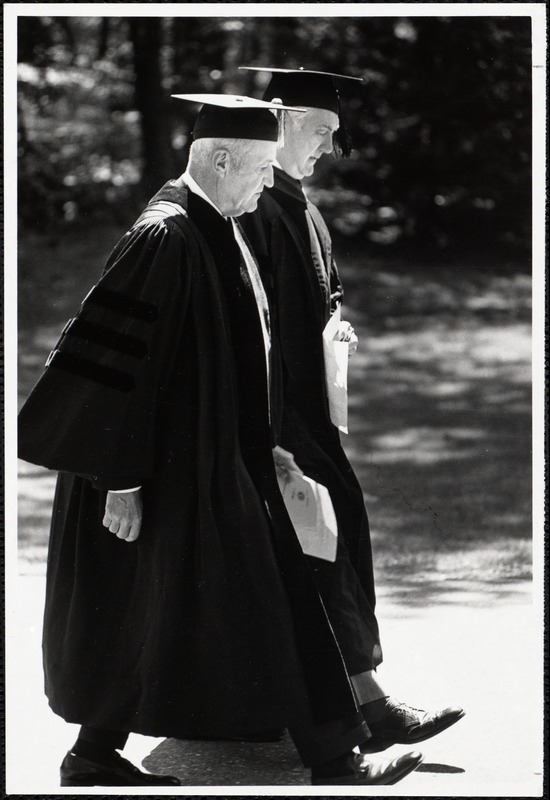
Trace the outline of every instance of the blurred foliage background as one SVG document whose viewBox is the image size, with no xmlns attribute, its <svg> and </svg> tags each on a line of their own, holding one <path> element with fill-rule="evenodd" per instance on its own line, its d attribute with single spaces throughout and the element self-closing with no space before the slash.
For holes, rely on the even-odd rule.
<svg viewBox="0 0 550 800">
<path fill-rule="evenodd" d="M 531 134 L 530 19 L 517 17 L 407 18 L 269 18 L 205 17 L 151 18 L 19 17 L 19 195 L 21 224 L 40 230 L 104 218 L 127 223 L 168 177 L 175 177 L 184 170 L 196 107 L 170 98 L 176 92 L 237 92 L 258 96 L 269 76 L 239 72 L 238 65 L 304 66 L 364 77 L 364 85 L 345 85 L 341 88 L 343 115 L 356 149 L 349 160 L 326 159 L 313 176 L 314 196 L 336 233 L 386 248 L 412 247 L 442 254 L 456 247 L 524 256 L 529 251 L 531 223 Z"/>
</svg>

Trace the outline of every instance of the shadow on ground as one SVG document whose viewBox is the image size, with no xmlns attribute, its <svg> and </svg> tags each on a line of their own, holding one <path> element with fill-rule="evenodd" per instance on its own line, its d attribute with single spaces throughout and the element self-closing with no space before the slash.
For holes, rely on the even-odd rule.
<svg viewBox="0 0 550 800">
<path fill-rule="evenodd" d="M 251 786 L 282 785 L 310 785 L 310 773 L 303 766 L 287 733 L 281 743 L 271 744 L 249 744 L 225 742 L 208 742 L 168 739 L 162 742 L 142 763 L 150 771 L 172 774 L 179 778 L 185 786 L 199 785 L 204 786 L 244 785 Z"/>
<path fill-rule="evenodd" d="M 531 414 L 530 331 L 526 322 L 492 325 L 469 319 L 442 322 L 413 330 L 369 335 L 368 329 L 355 326 L 366 344 L 351 364 L 350 436 L 344 443 L 366 493 L 379 578 L 406 577 L 407 573 L 422 579 L 437 573 L 439 579 L 472 578 L 487 580 L 529 577 L 531 557 Z"/>
<path fill-rule="evenodd" d="M 240 785 L 255 786 L 302 786 L 311 784 L 309 769 L 304 768 L 295 750 L 289 735 L 285 734 L 283 740 L 276 744 L 249 744 L 222 742 L 207 742 L 167 739 L 155 748 L 143 761 L 143 766 L 152 772 L 175 775 L 186 786 L 236 786 Z M 436 775 L 451 775 L 465 773 L 463 768 L 449 764 L 425 762 L 418 767 L 416 771 Z M 375 763 L 396 757 L 396 752 L 373 757 Z"/>
<path fill-rule="evenodd" d="M 418 772 L 422 772 L 438 774 L 458 774 L 466 772 L 463 768 L 437 763 L 423 763 L 415 770 Z"/>
</svg>

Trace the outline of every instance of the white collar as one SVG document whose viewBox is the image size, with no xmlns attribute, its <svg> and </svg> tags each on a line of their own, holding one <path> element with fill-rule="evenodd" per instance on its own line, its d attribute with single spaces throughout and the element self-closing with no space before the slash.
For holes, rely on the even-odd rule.
<svg viewBox="0 0 550 800">
<path fill-rule="evenodd" d="M 208 196 L 195 180 L 190 174 L 188 170 L 183 173 L 182 177 L 189 189 L 191 191 L 200 197 L 213 207 L 224 219 L 227 219 L 221 212 L 215 204 Z"/>
</svg>

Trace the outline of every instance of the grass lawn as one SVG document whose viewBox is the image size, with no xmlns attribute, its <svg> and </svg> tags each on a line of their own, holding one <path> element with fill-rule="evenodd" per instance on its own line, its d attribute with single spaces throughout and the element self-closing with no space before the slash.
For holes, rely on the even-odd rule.
<svg viewBox="0 0 550 800">
<path fill-rule="evenodd" d="M 471 580 L 494 583 L 529 577 L 531 570 L 531 392 L 530 277 L 524 273 L 508 269 L 500 273 L 474 261 L 458 266 L 410 265 L 405 258 L 366 257 L 360 251 L 344 252 L 338 261 L 346 290 L 345 316 L 350 319 L 360 337 L 360 346 L 350 365 L 350 433 L 343 441 L 364 489 L 371 524 L 378 582 L 398 586 L 407 597 L 436 592 L 442 581 Z M 50 239 L 36 235 L 20 236 L 19 311 L 20 399 L 26 397 L 59 333 L 101 271 L 102 264 L 122 230 L 110 226 Z M 48 521 L 55 476 L 39 468 L 20 462 L 20 563 L 22 572 L 43 571 L 48 532 Z"/>
</svg>

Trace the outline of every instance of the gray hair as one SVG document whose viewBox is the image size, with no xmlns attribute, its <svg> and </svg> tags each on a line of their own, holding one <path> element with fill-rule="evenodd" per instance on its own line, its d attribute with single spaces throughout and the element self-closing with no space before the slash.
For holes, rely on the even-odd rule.
<svg viewBox="0 0 550 800">
<path fill-rule="evenodd" d="M 240 167 L 247 154 L 247 148 L 250 144 L 250 140 L 229 138 L 211 138 L 205 137 L 194 141 L 190 148 L 189 161 L 189 166 L 198 169 L 204 169 L 209 167 L 209 161 L 212 154 L 218 149 L 227 149 L 230 155 L 232 162 L 237 169 Z"/>
</svg>

